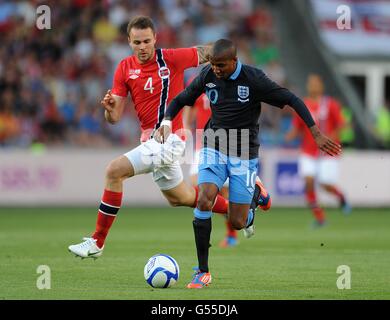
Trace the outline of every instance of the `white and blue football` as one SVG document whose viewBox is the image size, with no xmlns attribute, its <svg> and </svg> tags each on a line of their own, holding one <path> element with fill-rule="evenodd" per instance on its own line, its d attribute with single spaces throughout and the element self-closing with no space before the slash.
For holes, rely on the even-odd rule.
<svg viewBox="0 0 390 320">
<path fill-rule="evenodd" d="M 174 258 L 168 255 L 164 254 L 156 254 L 149 259 L 144 268 L 144 275 L 145 279 L 149 285 L 155 288 L 166 288 L 170 287 L 175 284 L 178 280 L 179 276 L 179 266 Z"/>
</svg>

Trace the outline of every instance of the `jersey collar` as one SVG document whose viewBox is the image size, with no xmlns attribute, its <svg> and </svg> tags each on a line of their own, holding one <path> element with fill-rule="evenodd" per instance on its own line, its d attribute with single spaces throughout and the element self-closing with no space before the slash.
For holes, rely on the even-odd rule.
<svg viewBox="0 0 390 320">
<path fill-rule="evenodd" d="M 240 73 L 242 68 L 242 62 L 241 64 L 240 60 L 237 60 L 236 70 L 234 72 L 229 78 L 231 80 L 236 80 Z"/>
</svg>

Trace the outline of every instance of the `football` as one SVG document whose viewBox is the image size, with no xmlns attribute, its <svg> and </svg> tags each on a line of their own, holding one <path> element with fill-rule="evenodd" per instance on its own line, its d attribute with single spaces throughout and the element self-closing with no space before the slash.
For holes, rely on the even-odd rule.
<svg viewBox="0 0 390 320">
<path fill-rule="evenodd" d="M 178 280 L 179 276 L 179 266 L 174 258 L 168 255 L 164 254 L 156 254 L 149 259 L 146 264 L 144 268 L 144 275 L 145 279 L 149 285 L 155 288 L 166 288 L 170 287 L 175 284 Z"/>
</svg>

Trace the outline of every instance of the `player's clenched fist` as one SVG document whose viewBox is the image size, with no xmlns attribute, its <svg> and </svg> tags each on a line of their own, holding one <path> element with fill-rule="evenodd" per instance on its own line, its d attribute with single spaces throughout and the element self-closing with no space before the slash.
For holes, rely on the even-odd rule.
<svg viewBox="0 0 390 320">
<path fill-rule="evenodd" d="M 101 99 L 101 103 L 108 112 L 109 110 L 109 112 L 113 110 L 115 102 L 114 98 L 113 98 L 111 90 L 108 90 L 106 94 L 102 100 Z"/>
</svg>

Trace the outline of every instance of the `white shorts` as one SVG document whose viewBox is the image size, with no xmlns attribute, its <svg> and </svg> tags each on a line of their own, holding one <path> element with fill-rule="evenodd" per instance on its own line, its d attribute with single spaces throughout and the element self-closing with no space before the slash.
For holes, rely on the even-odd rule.
<svg viewBox="0 0 390 320">
<path fill-rule="evenodd" d="M 339 164 L 337 158 L 326 157 L 316 158 L 305 155 L 301 156 L 300 157 L 298 162 L 299 172 L 301 176 L 306 177 L 310 176 L 317 179 L 319 183 L 326 184 L 336 184 L 338 179 L 339 171 Z"/>
<path fill-rule="evenodd" d="M 161 190 L 169 190 L 180 184 L 183 180 L 183 175 L 179 160 L 183 154 L 185 149 L 185 142 L 175 134 L 171 134 L 163 145 L 152 139 L 149 140 L 130 151 L 124 154 L 130 161 L 134 169 L 134 174 L 136 175 L 148 173 L 153 173 L 153 178 Z"/>
<path fill-rule="evenodd" d="M 192 176 L 197 175 L 198 173 L 198 169 L 199 159 L 200 149 L 198 150 L 196 150 L 194 156 L 192 163 L 189 170 L 189 175 Z"/>
<path fill-rule="evenodd" d="M 194 158 L 189 170 L 189 175 L 192 176 L 197 175 L 198 173 L 199 157 L 200 153 L 200 149 L 195 151 Z M 229 177 L 225 182 L 223 186 L 226 187 L 230 186 L 229 185 Z"/>
</svg>

